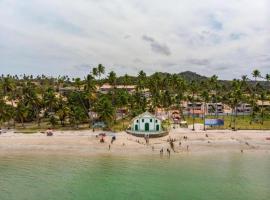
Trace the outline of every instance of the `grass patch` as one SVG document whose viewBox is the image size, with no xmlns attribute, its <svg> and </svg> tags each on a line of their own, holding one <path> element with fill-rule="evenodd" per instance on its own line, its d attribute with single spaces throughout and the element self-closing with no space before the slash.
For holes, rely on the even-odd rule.
<svg viewBox="0 0 270 200">
<path fill-rule="evenodd" d="M 111 128 L 111 130 L 116 132 L 119 131 L 125 131 L 128 127 L 130 124 L 131 119 L 129 118 L 123 118 L 125 119 L 117 120 L 116 122 Z"/>
<path fill-rule="evenodd" d="M 238 130 L 270 130 L 270 119 L 265 119 L 264 123 L 262 124 L 259 122 L 254 122 L 250 123 L 251 119 L 250 116 L 237 116 L 236 121 L 236 126 Z M 234 125 L 233 120 L 231 123 L 231 117 L 229 116 L 220 116 L 217 118 L 224 119 L 224 126 L 218 127 L 211 127 L 213 128 L 208 127 L 208 129 L 231 129 Z M 203 124 L 203 119 L 198 117 L 195 118 L 195 123 L 199 123 Z M 192 117 L 186 117 L 186 120 L 190 126 L 193 122 L 193 121 Z M 207 116 L 207 119 L 216 118 L 213 116 Z"/>
</svg>

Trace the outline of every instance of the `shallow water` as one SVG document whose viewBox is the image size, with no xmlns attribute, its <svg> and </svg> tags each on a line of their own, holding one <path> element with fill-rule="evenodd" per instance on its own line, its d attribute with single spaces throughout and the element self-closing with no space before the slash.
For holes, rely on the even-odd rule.
<svg viewBox="0 0 270 200">
<path fill-rule="evenodd" d="M 145 199 L 151 199 L 155 200 L 164 199 L 181 199 L 230 200 L 270 200 L 270 154 L 221 154 L 217 155 L 209 154 L 207 155 L 194 155 L 172 156 L 169 160 L 166 156 L 161 159 L 160 157 L 137 156 L 133 157 L 99 156 L 54 156 L 50 155 L 20 156 L 0 156 L 0 200 L 63 200 L 120 199 L 136 199 L 140 200 Z"/>
</svg>

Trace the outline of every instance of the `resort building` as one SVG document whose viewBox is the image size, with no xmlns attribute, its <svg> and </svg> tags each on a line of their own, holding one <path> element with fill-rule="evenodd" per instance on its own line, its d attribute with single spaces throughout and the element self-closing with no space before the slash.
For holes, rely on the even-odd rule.
<svg viewBox="0 0 270 200">
<path fill-rule="evenodd" d="M 136 86 L 134 85 L 116 85 L 115 88 L 118 89 L 122 89 L 126 90 L 130 93 L 132 93 L 136 91 Z M 113 86 L 109 84 L 106 83 L 104 84 L 100 87 L 98 88 L 99 92 L 104 93 L 102 94 L 106 94 L 111 90 L 112 90 L 114 86 Z"/>
<path fill-rule="evenodd" d="M 237 107 L 237 112 L 240 113 L 251 113 L 252 109 L 251 105 L 246 103 L 240 103 L 242 104 L 238 104 Z"/>
<path fill-rule="evenodd" d="M 194 104 L 190 102 L 188 102 L 186 108 L 187 113 L 189 116 L 194 114 L 194 116 L 202 117 L 200 116 L 202 116 L 204 112 L 204 108 L 203 103 L 199 102 L 194 102 Z"/>
<path fill-rule="evenodd" d="M 143 136 L 148 135 L 151 137 L 156 137 L 161 136 L 167 133 L 167 132 L 163 130 L 162 125 L 162 120 L 156 117 L 152 114 L 148 112 L 146 112 L 139 115 L 133 119 L 127 132 L 136 136 Z"/>
<path fill-rule="evenodd" d="M 207 108 L 206 113 L 209 114 L 220 114 L 224 113 L 224 105 L 221 103 L 207 103 L 206 106 Z"/>
<path fill-rule="evenodd" d="M 185 110 L 184 114 L 189 115 L 189 116 L 194 114 L 194 115 L 198 117 L 202 117 L 204 113 L 204 108 L 205 110 L 205 114 L 208 115 L 218 114 L 222 114 L 224 113 L 225 105 L 219 102 L 220 103 L 206 103 L 206 104 L 202 102 L 194 102 L 194 106 L 191 102 L 186 102 L 186 104 L 183 104 L 185 109 Z"/>
<path fill-rule="evenodd" d="M 270 110 L 270 101 L 264 101 L 258 100 L 257 103 L 258 107 L 261 108 L 262 108 Z"/>
</svg>

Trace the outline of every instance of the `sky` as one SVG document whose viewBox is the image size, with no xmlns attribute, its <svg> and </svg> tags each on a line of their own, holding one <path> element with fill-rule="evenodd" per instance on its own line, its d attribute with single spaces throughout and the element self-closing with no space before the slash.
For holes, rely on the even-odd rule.
<svg viewBox="0 0 270 200">
<path fill-rule="evenodd" d="M 180 0 L 62 0 L 0 0 L 0 74 L 31 74 L 35 75 L 42 74 L 53 76 L 64 75 L 84 77 L 91 69 L 101 62 L 106 68 L 107 73 L 112 70 L 121 75 L 126 74 L 137 75 L 139 70 L 143 70 L 149 75 L 157 71 L 175 73 L 186 71 L 191 71 L 208 76 L 216 74 L 221 79 L 228 79 L 239 78 L 243 75 L 250 75 L 254 69 L 260 70 L 262 74 L 270 73 L 270 0 Z"/>
</svg>

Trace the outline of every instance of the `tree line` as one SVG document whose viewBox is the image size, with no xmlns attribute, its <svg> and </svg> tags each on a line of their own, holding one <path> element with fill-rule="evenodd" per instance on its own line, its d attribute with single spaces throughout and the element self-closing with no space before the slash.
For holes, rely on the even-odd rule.
<svg viewBox="0 0 270 200">
<path fill-rule="evenodd" d="M 19 126 L 24 127 L 26 122 L 36 123 L 39 128 L 44 121 L 53 127 L 57 125 L 63 126 L 79 127 L 80 124 L 88 123 L 91 128 L 95 120 L 99 120 L 104 122 L 110 127 L 118 121 L 117 112 L 120 109 L 125 108 L 128 112 L 125 117 L 133 117 L 147 110 L 154 113 L 157 108 L 162 108 L 166 110 L 172 109 L 178 109 L 180 113 L 184 113 L 182 101 L 189 101 L 193 106 L 196 102 L 209 103 L 222 103 L 228 105 L 232 108 L 232 116 L 231 114 L 232 127 L 236 128 L 237 110 L 237 106 L 241 103 L 247 103 L 251 105 L 252 111 L 250 114 L 250 123 L 254 123 L 257 119 L 263 124 L 265 119 L 269 117 L 269 110 L 263 106 L 259 106 L 257 102 L 260 101 L 262 105 L 269 100 L 270 94 L 269 88 L 270 74 L 262 75 L 259 70 L 254 70 L 250 79 L 245 75 L 240 79 L 235 79 L 225 84 L 219 80 L 215 75 L 209 78 L 187 80 L 177 74 L 161 73 L 155 73 L 148 77 L 144 71 L 140 71 L 136 77 L 127 75 L 119 77 L 113 70 L 106 75 L 104 66 L 100 64 L 90 69 L 83 79 L 79 78 L 70 78 L 67 76 L 60 76 L 56 78 L 43 75 L 34 77 L 25 75 L 21 77 L 8 75 L 2 75 L 0 78 L 0 127 L 5 123 L 9 127 Z M 107 93 L 100 92 L 99 89 L 105 82 L 112 86 Z M 126 87 L 131 84 L 135 85 L 135 91 L 131 93 Z M 125 86 L 121 89 L 116 88 L 119 83 Z M 99 118 L 93 117 L 95 113 Z M 265 85 L 261 84 L 263 79 Z M 205 111 L 203 115 L 205 117 Z"/>
</svg>

